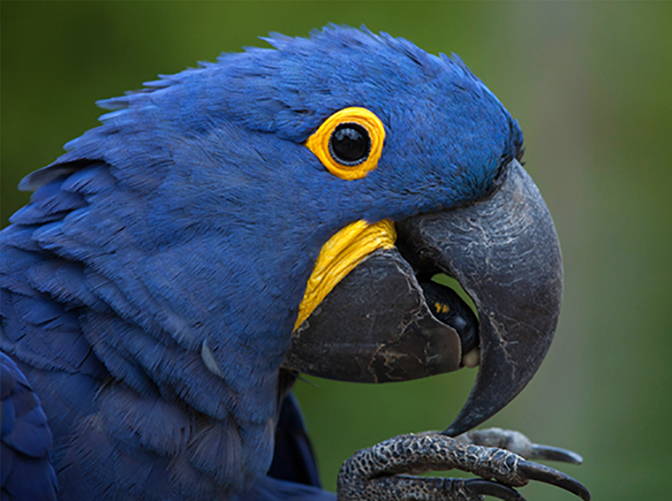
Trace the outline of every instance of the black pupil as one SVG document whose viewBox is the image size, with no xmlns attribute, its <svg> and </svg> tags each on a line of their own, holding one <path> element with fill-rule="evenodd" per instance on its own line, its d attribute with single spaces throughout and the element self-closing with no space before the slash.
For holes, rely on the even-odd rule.
<svg viewBox="0 0 672 501">
<path fill-rule="evenodd" d="M 330 138 L 329 145 L 330 152 L 334 160 L 344 165 L 351 166 L 362 163 L 368 156 L 370 149 L 370 139 L 367 130 L 362 126 L 356 123 L 343 123 L 336 127 Z"/>
</svg>

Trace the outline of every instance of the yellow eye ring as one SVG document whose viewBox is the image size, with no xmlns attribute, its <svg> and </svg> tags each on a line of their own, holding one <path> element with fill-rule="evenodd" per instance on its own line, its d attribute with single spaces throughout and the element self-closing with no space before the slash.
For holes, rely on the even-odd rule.
<svg viewBox="0 0 672 501">
<path fill-rule="evenodd" d="M 325 120 L 322 124 L 308 139 L 305 144 L 320 160 L 325 167 L 334 175 L 345 180 L 352 180 L 364 178 L 371 170 L 376 168 L 381 155 L 385 136 L 385 129 L 380 119 L 373 113 L 365 108 L 357 107 L 349 107 L 335 113 Z"/>
</svg>

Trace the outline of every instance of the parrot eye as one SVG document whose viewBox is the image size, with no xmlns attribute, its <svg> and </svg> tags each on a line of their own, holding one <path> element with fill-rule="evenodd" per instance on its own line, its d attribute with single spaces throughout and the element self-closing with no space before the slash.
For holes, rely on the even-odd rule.
<svg viewBox="0 0 672 501">
<path fill-rule="evenodd" d="M 362 179 L 372 170 L 376 168 L 381 155 L 385 134 L 385 129 L 380 119 L 373 113 L 365 108 L 351 107 L 340 110 L 329 117 L 323 123 L 308 139 L 305 144 L 319 159 L 329 172 L 344 180 Z"/>
<path fill-rule="evenodd" d="M 362 163 L 368 156 L 370 149 L 370 139 L 368 133 L 365 128 L 358 124 L 354 123 L 344 123 L 337 126 L 331 135 L 329 143 L 329 151 L 334 160 L 346 166 L 353 166 Z"/>
</svg>

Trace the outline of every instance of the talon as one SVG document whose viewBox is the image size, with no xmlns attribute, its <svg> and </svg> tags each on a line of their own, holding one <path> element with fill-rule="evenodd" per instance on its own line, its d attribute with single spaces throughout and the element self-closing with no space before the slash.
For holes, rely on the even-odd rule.
<svg viewBox="0 0 672 501">
<path fill-rule="evenodd" d="M 524 460 L 518 461 L 518 471 L 524 475 L 530 480 L 536 480 L 560 487 L 576 495 L 585 501 L 590 501 L 591 497 L 590 493 L 585 486 L 571 477 L 559 471 L 544 465 L 539 464 Z"/>
<path fill-rule="evenodd" d="M 473 430 L 458 436 L 456 440 L 461 443 L 479 445 L 504 449 L 513 452 L 526 459 L 541 459 L 568 463 L 577 465 L 583 463 L 583 458 L 578 454 L 572 451 L 546 445 L 532 443 L 526 436 L 519 432 L 511 430 L 506 430 L 499 428 L 488 428 L 490 429 Z"/>
<path fill-rule="evenodd" d="M 532 444 L 531 453 L 529 459 L 541 459 L 562 462 L 579 465 L 583 462 L 582 456 L 572 451 L 545 445 L 537 444 Z"/>
<path fill-rule="evenodd" d="M 513 489 L 504 485 L 484 479 L 470 479 L 464 481 L 464 490 L 471 496 L 476 497 L 480 495 L 495 497 L 505 501 L 526 501 L 522 495 Z"/>
</svg>

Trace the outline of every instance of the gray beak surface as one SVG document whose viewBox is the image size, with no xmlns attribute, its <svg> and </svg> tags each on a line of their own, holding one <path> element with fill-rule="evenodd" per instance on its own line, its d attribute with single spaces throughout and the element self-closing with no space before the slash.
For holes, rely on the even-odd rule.
<svg viewBox="0 0 672 501">
<path fill-rule="evenodd" d="M 534 182 L 515 159 L 509 166 L 506 177 L 499 188 L 489 198 L 455 211 L 451 215 L 437 214 L 421 216 L 398 224 L 400 241 L 409 248 L 405 255 L 415 256 L 417 269 L 440 269 L 456 279 L 473 300 L 478 311 L 480 328 L 480 367 L 476 382 L 466 403 L 458 416 L 444 433 L 455 436 L 478 425 L 496 413 L 518 395 L 537 371 L 551 344 L 559 316 L 562 292 L 562 263 L 559 244 L 552 218 Z"/>
<path fill-rule="evenodd" d="M 370 382 L 403 381 L 460 369 L 462 358 L 462 336 L 458 326 L 441 322 L 428 303 L 422 285 L 438 273 L 444 273 L 456 279 L 476 305 L 479 327 L 480 367 L 476 382 L 466 403 L 456 419 L 444 432 L 454 437 L 482 423 L 501 409 L 520 393 L 536 372 L 550 347 L 559 315 L 562 291 L 562 263 L 557 235 L 549 212 L 535 184 L 516 159 L 507 166 L 494 191 L 487 197 L 468 206 L 437 213 L 420 215 L 397 223 L 399 251 L 377 251 L 359 265 L 335 287 L 303 324 L 294 333 L 284 367 L 317 376 L 349 381 Z"/>
</svg>

